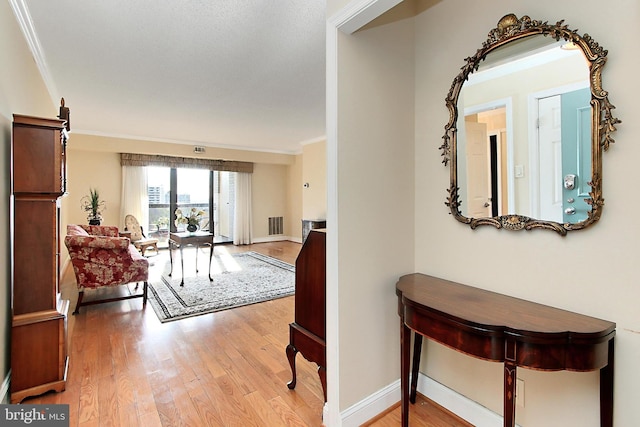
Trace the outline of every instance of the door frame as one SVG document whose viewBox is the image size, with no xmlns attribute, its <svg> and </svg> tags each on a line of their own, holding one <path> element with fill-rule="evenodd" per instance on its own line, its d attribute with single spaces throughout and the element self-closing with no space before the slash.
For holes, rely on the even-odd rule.
<svg viewBox="0 0 640 427">
<path fill-rule="evenodd" d="M 486 111 L 504 107 L 506 118 L 506 138 L 507 182 L 507 192 L 508 212 L 502 214 L 515 212 L 515 182 L 514 159 L 513 124 L 513 101 L 511 97 L 507 97 L 471 106 L 465 107 L 462 119 L 468 115 L 476 114 Z M 500 157 L 506 155 L 499 150 L 498 152 Z"/>
<path fill-rule="evenodd" d="M 538 121 L 539 116 L 538 111 L 538 105 L 540 99 L 558 95 L 590 87 L 589 80 L 559 86 L 528 94 L 528 119 L 529 161 L 529 168 L 530 174 L 529 186 L 530 198 L 529 196 L 531 217 L 536 218 L 540 218 L 540 155 Z"/>
</svg>

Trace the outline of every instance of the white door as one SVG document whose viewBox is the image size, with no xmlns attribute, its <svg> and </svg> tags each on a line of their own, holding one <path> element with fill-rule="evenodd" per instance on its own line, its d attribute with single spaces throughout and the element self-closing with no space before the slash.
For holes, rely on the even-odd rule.
<svg viewBox="0 0 640 427">
<path fill-rule="evenodd" d="M 490 183 L 491 181 L 489 162 L 489 156 L 487 132 L 487 125 L 483 123 L 469 122 L 465 122 L 466 134 L 467 187 L 468 191 L 467 196 L 467 202 L 468 208 L 467 213 L 470 218 L 491 217 Z"/>
<path fill-rule="evenodd" d="M 559 222 L 563 222 L 562 165 L 561 120 L 561 95 L 538 99 L 538 136 L 539 158 L 539 195 L 540 219 Z"/>
</svg>

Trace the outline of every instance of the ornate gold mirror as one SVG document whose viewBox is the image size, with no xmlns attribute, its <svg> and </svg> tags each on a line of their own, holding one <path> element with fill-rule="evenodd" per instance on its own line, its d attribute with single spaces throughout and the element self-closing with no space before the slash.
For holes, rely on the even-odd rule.
<svg viewBox="0 0 640 427">
<path fill-rule="evenodd" d="M 570 29 L 562 21 L 552 24 L 510 14 L 501 19 L 478 51 L 468 59 L 451 86 L 445 102 L 450 114 L 441 148 L 444 164 L 450 166 L 450 186 L 446 203 L 455 219 L 474 228 L 483 224 L 510 230 L 552 229 L 565 236 L 567 231 L 586 228 L 600 218 L 604 202 L 602 195 L 602 154 L 614 141 L 611 135 L 620 121 L 612 115 L 613 106 L 608 99 L 608 93 L 602 89 L 602 69 L 606 62 L 607 52 L 587 34 L 581 35 Z"/>
</svg>

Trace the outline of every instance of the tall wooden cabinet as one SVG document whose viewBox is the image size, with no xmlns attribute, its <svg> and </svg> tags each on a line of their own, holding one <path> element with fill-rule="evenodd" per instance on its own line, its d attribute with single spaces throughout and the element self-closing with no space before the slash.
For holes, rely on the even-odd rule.
<svg viewBox="0 0 640 427">
<path fill-rule="evenodd" d="M 12 251 L 12 327 L 11 350 L 11 403 L 17 403 L 27 397 L 37 395 L 51 390 L 60 391 L 65 390 L 68 361 L 67 346 L 67 317 L 69 302 L 61 299 L 59 290 L 60 264 L 60 197 L 66 192 L 66 145 L 67 135 L 63 120 L 14 115 L 11 157 L 11 229 Z"/>
<path fill-rule="evenodd" d="M 300 352 L 307 360 L 317 364 L 325 402 L 327 398 L 326 383 L 326 229 L 311 229 L 296 260 L 295 293 L 295 321 L 290 324 L 290 342 L 286 350 L 292 373 L 292 381 L 287 384 L 290 389 L 295 388 L 297 380 L 295 361 L 296 354 Z"/>
</svg>

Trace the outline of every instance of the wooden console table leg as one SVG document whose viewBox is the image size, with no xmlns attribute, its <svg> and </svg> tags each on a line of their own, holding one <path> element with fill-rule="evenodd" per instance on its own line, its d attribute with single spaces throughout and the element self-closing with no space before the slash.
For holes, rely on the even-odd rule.
<svg viewBox="0 0 640 427">
<path fill-rule="evenodd" d="M 614 338 L 611 338 L 608 344 L 608 362 L 606 366 L 600 370 L 600 423 L 601 427 L 613 427 L 613 408 L 614 386 Z"/>
<path fill-rule="evenodd" d="M 403 319 L 401 319 L 401 329 L 400 333 L 401 349 L 401 407 L 402 427 L 409 427 L 409 386 L 410 364 L 411 336 L 411 331 L 405 324 Z"/>
<path fill-rule="evenodd" d="M 416 401 L 417 389 L 417 383 L 418 379 L 422 345 L 423 340 L 423 336 L 418 333 L 414 333 L 414 346 L 412 366 L 411 382 L 410 397 L 410 402 L 414 405 Z"/>
<path fill-rule="evenodd" d="M 515 398 L 517 371 L 515 364 L 505 360 L 504 367 L 504 427 L 515 427 Z"/>
</svg>

